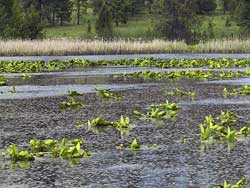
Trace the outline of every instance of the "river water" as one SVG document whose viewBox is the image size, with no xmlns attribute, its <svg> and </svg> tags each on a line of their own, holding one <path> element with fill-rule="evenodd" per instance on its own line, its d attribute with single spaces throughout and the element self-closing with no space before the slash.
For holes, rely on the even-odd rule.
<svg viewBox="0 0 250 188">
<path fill-rule="evenodd" d="M 230 182 L 234 182 L 243 177 L 250 178 L 250 154 L 249 139 L 241 140 L 234 145 L 229 145 L 225 143 L 216 143 L 205 146 L 200 141 L 199 123 L 203 123 L 205 116 L 211 114 L 217 116 L 223 111 L 233 111 L 239 115 L 240 124 L 249 125 L 250 115 L 250 100 L 248 96 L 224 99 L 222 93 L 224 87 L 234 88 L 242 84 L 250 84 L 250 78 L 240 78 L 223 81 L 209 81 L 190 80 L 168 81 L 162 82 L 137 80 L 131 81 L 115 80 L 113 75 L 140 71 L 144 68 L 100 68 L 71 72 L 47 73 L 32 73 L 32 78 L 23 80 L 20 74 L 6 74 L 9 86 L 0 87 L 3 92 L 0 96 L 0 153 L 12 143 L 22 147 L 32 138 L 45 139 L 80 138 L 85 141 L 85 146 L 90 150 L 91 156 L 85 159 L 81 159 L 77 165 L 61 159 L 39 158 L 29 164 L 29 169 L 22 169 L 13 164 L 6 164 L 4 168 L 0 168 L 0 188 L 48 188 L 52 187 L 65 188 L 83 187 L 92 188 L 111 188 L 121 187 L 150 188 L 154 187 L 179 188 L 210 188 L 226 179 Z M 177 102 L 182 108 L 178 114 L 175 122 L 169 121 L 160 125 L 149 122 L 140 121 L 133 115 L 132 110 L 139 110 L 145 112 L 150 104 L 157 104 L 162 103 L 167 99 L 171 102 Z M 79 128 L 73 125 L 77 121 L 86 121 L 99 116 L 105 119 L 114 121 L 119 119 L 121 115 L 129 116 L 132 123 L 136 125 L 128 137 L 121 138 L 114 129 L 110 128 L 98 134 L 88 131 L 86 127 Z M 80 91 L 84 95 L 76 97 L 77 101 L 86 104 L 86 108 L 75 111 L 61 111 L 60 102 L 66 100 L 66 93 L 68 89 Z M 110 89 L 124 95 L 124 99 L 117 101 L 105 101 L 95 94 L 95 87 Z M 171 90 L 177 88 L 196 92 L 197 96 L 194 100 L 186 97 L 178 99 L 176 96 L 166 97 L 162 95 L 162 90 Z M 149 148 L 134 152 L 129 149 L 129 145 L 135 137 L 143 145 L 157 144 L 159 149 Z M 11 94 L 6 92 L 16 85 L 17 93 Z M 123 143 L 127 148 L 122 152 L 116 147 Z"/>
<path fill-rule="evenodd" d="M 44 61 L 57 60 L 65 60 L 78 59 L 99 60 L 107 60 L 124 59 L 145 58 L 150 58 L 171 59 L 179 59 L 186 58 L 184 59 L 203 58 L 233 58 L 237 59 L 242 58 L 250 58 L 250 54 L 133 54 L 129 55 L 97 55 L 77 56 L 9 56 L 11 57 L 4 56 L 0 57 L 0 60 L 25 60 L 36 61 L 40 60 Z"/>
</svg>

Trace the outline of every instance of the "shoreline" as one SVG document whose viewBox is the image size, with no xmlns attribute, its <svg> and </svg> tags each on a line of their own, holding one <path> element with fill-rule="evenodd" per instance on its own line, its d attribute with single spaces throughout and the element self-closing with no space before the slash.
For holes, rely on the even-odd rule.
<svg viewBox="0 0 250 188">
<path fill-rule="evenodd" d="M 246 59 L 250 58 L 250 53 L 246 54 L 221 54 L 215 53 L 217 54 L 209 53 L 192 53 L 194 54 L 188 53 L 183 53 L 185 54 L 178 53 L 180 54 L 136 54 L 116 55 L 94 55 L 64 56 L 0 56 L 0 61 L 43 61 L 62 60 L 83 59 L 95 61 L 102 60 L 110 60 L 131 59 L 149 58 L 164 59 L 195 59 L 208 58 L 206 59 L 213 58 L 220 58 L 241 59 Z"/>
</svg>

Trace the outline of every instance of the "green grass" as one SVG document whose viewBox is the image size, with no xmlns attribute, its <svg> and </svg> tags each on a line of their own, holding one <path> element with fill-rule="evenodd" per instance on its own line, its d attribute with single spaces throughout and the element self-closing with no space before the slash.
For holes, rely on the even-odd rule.
<svg viewBox="0 0 250 188">
<path fill-rule="evenodd" d="M 239 26 L 237 26 L 236 22 L 232 19 L 230 19 L 230 25 L 232 26 L 226 27 L 226 21 L 228 16 L 229 18 L 229 15 L 216 15 L 211 17 L 207 16 L 203 17 L 202 19 L 204 20 L 202 26 L 202 30 L 206 30 L 208 28 L 208 24 L 209 20 L 212 20 L 214 28 L 214 30 L 215 38 L 218 39 L 231 37 L 232 35 L 237 36 L 239 33 Z"/>
<path fill-rule="evenodd" d="M 47 38 L 92 38 L 96 36 L 97 36 L 95 30 L 95 16 L 91 15 L 87 15 L 81 19 L 81 25 L 76 25 L 70 24 L 66 26 L 62 26 L 50 27 L 45 28 L 45 33 Z M 117 38 L 138 38 L 147 36 L 151 28 L 152 30 L 152 23 L 151 18 L 139 17 L 134 17 L 136 18 L 131 18 L 128 23 L 129 24 L 120 24 L 117 28 L 115 25 L 113 26 L 114 36 Z M 87 24 L 87 20 L 91 20 L 91 33 L 88 33 L 87 30 L 88 25 Z"/>
</svg>

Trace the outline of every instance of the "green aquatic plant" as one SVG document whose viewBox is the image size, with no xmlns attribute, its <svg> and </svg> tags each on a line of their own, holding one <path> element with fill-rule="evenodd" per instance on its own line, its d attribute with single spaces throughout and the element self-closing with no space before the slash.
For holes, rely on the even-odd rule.
<svg viewBox="0 0 250 188">
<path fill-rule="evenodd" d="M 250 95 L 250 86 L 246 85 L 243 85 L 238 88 L 232 89 L 234 90 L 228 91 L 228 89 L 226 88 L 224 88 L 223 93 L 223 95 L 225 98 L 229 96 L 237 96 L 239 95 L 246 96 Z"/>
<path fill-rule="evenodd" d="M 154 72 L 149 70 L 145 70 L 145 71 L 127 74 L 123 74 L 123 75 L 119 77 L 119 76 L 116 78 L 120 78 L 124 80 L 134 79 L 153 80 L 163 81 L 172 80 L 176 80 L 184 78 L 190 79 L 194 79 L 205 80 L 215 77 L 215 75 L 214 71 L 204 71 L 198 70 L 194 71 L 190 70 L 182 71 L 177 71 L 167 72 L 169 71 L 161 72 Z"/>
<path fill-rule="evenodd" d="M 134 150 L 138 150 L 142 147 L 138 144 L 137 139 L 134 139 L 130 145 L 130 149 L 136 151 Z"/>
<path fill-rule="evenodd" d="M 66 101 L 60 102 L 60 105 L 64 108 L 68 109 L 68 108 L 72 109 L 77 108 L 81 108 L 85 107 L 85 105 L 81 103 L 76 101 L 73 97 L 68 97 L 68 101 Z"/>
<path fill-rule="evenodd" d="M 7 81 L 3 75 L 0 75 L 0 86 L 4 86 L 7 85 Z"/>
<path fill-rule="evenodd" d="M 28 151 L 24 150 L 20 151 L 15 144 L 11 144 L 7 150 L 5 151 L 7 152 L 2 152 L 2 156 L 6 156 L 7 155 L 9 156 L 11 161 L 15 162 L 22 161 L 31 161 L 35 160 L 34 156 Z"/>
<path fill-rule="evenodd" d="M 237 88 L 235 91 L 235 89 L 230 92 L 230 90 L 229 92 L 227 88 L 224 88 L 223 90 L 223 94 L 222 95 L 226 98 L 229 96 L 237 96 L 238 94 Z"/>
<path fill-rule="evenodd" d="M 192 68 L 207 67 L 211 69 L 218 69 L 240 67 L 249 67 L 250 65 L 249 59 L 235 59 L 223 58 L 205 59 L 207 58 L 199 59 L 165 59 L 143 58 L 127 59 L 114 60 L 106 61 L 108 60 L 93 61 L 78 59 L 74 59 L 66 61 L 55 60 L 46 62 L 44 61 L 0 61 L 0 73 L 8 73 L 19 72 L 23 73 L 32 72 L 41 72 L 58 71 L 77 68 L 95 66 L 121 65 L 128 65 L 138 67 L 147 67 L 170 68 Z M 149 78 L 156 77 L 160 78 L 162 76 L 158 76 L 152 75 L 153 73 L 146 73 L 145 76 Z"/>
<path fill-rule="evenodd" d="M 67 92 L 68 96 L 72 97 L 76 96 L 80 96 L 84 95 L 76 91 L 68 90 Z"/>
<path fill-rule="evenodd" d="M 187 96 L 193 98 L 197 97 L 196 96 L 196 93 L 195 92 L 187 91 L 176 88 L 175 90 L 169 91 L 165 91 L 161 92 L 163 93 L 163 95 L 167 96 L 171 96 L 180 97 Z"/>
<path fill-rule="evenodd" d="M 108 127 L 109 126 L 113 126 L 114 124 L 114 122 L 108 121 L 105 120 L 99 117 L 96 118 L 92 120 L 88 120 L 88 122 L 76 122 L 75 124 L 78 126 L 87 126 L 89 131 L 91 131 L 95 133 L 99 133 L 99 131 L 104 129 Z"/>
<path fill-rule="evenodd" d="M 245 137 L 250 136 L 250 127 L 245 126 L 240 129 L 241 130 L 236 130 L 236 125 L 238 117 L 234 112 L 221 112 L 221 115 L 216 118 L 214 118 L 210 115 L 205 117 L 205 119 L 204 123 L 199 125 L 200 128 L 201 138 L 202 141 L 217 140 L 224 140 L 228 142 L 228 143 L 232 143 L 236 142 L 239 138 L 240 136 L 244 136 Z"/>
<path fill-rule="evenodd" d="M 16 93 L 17 93 L 16 88 L 15 86 L 12 86 L 12 89 L 7 92 L 9 93 L 13 93 L 11 94 Z"/>
<path fill-rule="evenodd" d="M 95 133 L 96 133 L 100 132 L 98 131 L 104 129 L 110 126 L 111 127 L 115 128 L 119 133 L 122 138 L 125 136 L 128 136 L 130 132 L 135 126 L 136 125 L 131 124 L 130 119 L 131 118 L 127 117 L 121 116 L 119 120 L 117 121 L 108 121 L 103 119 L 99 117 L 92 120 L 88 120 L 87 122 L 76 122 L 75 125 L 80 126 L 87 126 L 89 130 Z"/>
<path fill-rule="evenodd" d="M 225 179 L 224 182 L 221 184 L 216 185 L 213 187 L 220 188 L 246 188 L 247 184 L 248 186 L 250 182 L 247 178 L 243 178 L 239 180 L 234 184 L 229 184 Z"/>
<path fill-rule="evenodd" d="M 6 152 L 1 153 L 4 157 L 9 156 L 10 160 L 14 162 L 25 161 L 31 161 L 36 160 L 34 156 L 39 157 L 46 157 L 61 158 L 67 160 L 82 158 L 86 157 L 90 155 L 89 151 L 83 148 L 83 144 L 84 144 L 83 140 L 79 139 L 77 139 L 69 140 L 65 138 L 60 141 L 61 140 L 56 140 L 50 139 L 46 140 L 32 139 L 27 147 L 28 147 L 28 150 L 19 151 L 19 150 L 16 145 L 12 144 L 10 146 L 6 151 Z"/>
<path fill-rule="evenodd" d="M 133 111 L 134 114 L 138 116 L 143 120 L 155 120 L 159 121 L 172 119 L 173 120 L 174 120 L 177 114 L 177 111 L 181 109 L 181 107 L 175 103 L 169 104 L 169 103 L 166 99 L 165 103 L 160 104 L 156 105 L 150 105 L 149 110 L 146 114 L 143 113 L 136 110 Z"/>
<path fill-rule="evenodd" d="M 21 74 L 22 79 L 27 79 L 32 78 L 32 76 L 26 73 L 22 73 L 22 76 Z"/>
<path fill-rule="evenodd" d="M 95 88 L 96 91 L 99 96 L 105 99 L 114 99 L 119 100 L 123 98 L 123 96 L 119 94 L 111 92 L 110 90 L 107 90 L 99 88 Z"/>
<path fill-rule="evenodd" d="M 121 116 L 119 121 L 117 121 L 113 122 L 113 125 L 120 134 L 121 138 L 125 137 L 123 136 L 127 136 L 131 133 L 130 132 L 134 127 L 135 126 L 130 123 L 130 118 L 128 117 Z"/>
</svg>

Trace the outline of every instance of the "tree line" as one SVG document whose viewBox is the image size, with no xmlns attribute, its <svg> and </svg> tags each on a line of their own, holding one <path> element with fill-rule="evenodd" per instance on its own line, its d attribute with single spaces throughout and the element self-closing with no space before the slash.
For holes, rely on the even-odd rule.
<svg viewBox="0 0 250 188">
<path fill-rule="evenodd" d="M 43 28 L 47 26 L 62 26 L 66 23 L 72 21 L 72 13 L 76 13 L 76 24 L 80 25 L 80 18 L 86 14 L 88 9 L 91 9 L 96 18 L 95 26 L 96 32 L 101 38 L 113 38 L 113 28 L 122 24 L 127 24 L 131 18 L 141 14 L 148 14 L 154 16 L 154 23 L 152 23 L 154 28 L 153 32 L 155 36 L 171 40 L 184 40 L 187 42 L 191 42 L 199 40 L 204 36 L 200 29 L 201 23 L 201 15 L 213 15 L 218 5 L 216 0 L 0 0 L 0 37 L 4 39 L 14 38 L 29 39 L 43 38 Z M 243 33 L 247 34 L 250 29 L 250 0 L 220 0 L 224 14 L 229 14 L 232 18 L 236 20 Z M 209 23 L 208 31 L 211 38 L 213 37 L 212 29 L 213 25 Z"/>
</svg>

